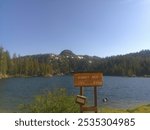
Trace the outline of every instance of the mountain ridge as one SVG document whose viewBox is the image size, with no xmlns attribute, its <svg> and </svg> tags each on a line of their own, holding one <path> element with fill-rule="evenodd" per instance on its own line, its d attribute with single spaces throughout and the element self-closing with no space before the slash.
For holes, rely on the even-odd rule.
<svg viewBox="0 0 150 130">
<path fill-rule="evenodd" d="M 121 54 L 109 56 L 104 57 L 96 56 L 97 55 L 92 56 L 83 54 L 84 55 L 81 54 L 79 55 L 72 52 L 71 50 L 66 49 L 62 51 L 58 54 L 52 53 L 35 54 L 20 56 L 22 57 L 26 57 L 30 56 L 28 57 L 32 56 L 30 57 L 35 56 L 52 56 L 50 55 L 55 56 L 77 56 L 90 57 L 95 58 L 99 59 L 97 58 L 103 59 L 107 58 L 116 57 L 121 56 L 119 57 L 126 56 L 143 56 L 147 55 L 150 56 L 150 50 L 148 49 L 142 50 L 137 52 L 133 52 L 125 54 Z"/>
<path fill-rule="evenodd" d="M 31 55 L 23 56 L 18 56 L 18 58 L 15 54 L 14 57 L 10 58 L 9 53 L 1 49 L 0 58 L 0 75 L 14 75 L 19 76 L 17 75 L 34 76 L 42 76 L 51 75 L 68 74 L 72 72 L 76 72 L 97 71 L 101 71 L 104 75 L 117 76 L 147 76 L 145 77 L 150 76 L 150 50 L 144 50 L 134 53 L 130 53 L 123 55 L 112 56 L 103 58 L 97 56 L 79 55 L 73 53 L 72 51 L 68 50 L 64 50 L 59 54 L 52 54 L 54 53 L 44 54 Z"/>
</svg>

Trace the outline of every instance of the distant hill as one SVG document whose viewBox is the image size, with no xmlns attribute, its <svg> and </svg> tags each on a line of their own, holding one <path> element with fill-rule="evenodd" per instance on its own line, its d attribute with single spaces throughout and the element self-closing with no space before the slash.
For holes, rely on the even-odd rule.
<svg viewBox="0 0 150 130">
<path fill-rule="evenodd" d="M 75 56 L 75 55 L 72 51 L 68 50 L 63 50 L 60 54 L 60 56 Z"/>
<path fill-rule="evenodd" d="M 150 50 L 142 50 L 142 51 L 134 53 L 127 54 L 126 56 L 131 56 L 142 57 L 143 57 L 147 56 L 145 57 L 150 56 Z"/>
<path fill-rule="evenodd" d="M 69 74 L 70 72 L 85 71 L 100 71 L 104 73 L 104 75 L 128 76 L 142 76 L 149 77 L 150 75 L 150 50 L 143 50 L 139 52 L 127 54 L 125 55 L 120 55 L 103 58 L 97 57 L 98 56 L 79 55 L 75 54 L 70 50 L 65 50 L 58 54 L 51 54 L 53 53 L 46 54 L 42 54 L 19 57 L 14 56 L 9 62 L 9 59 L 5 60 L 5 65 L 0 64 L 1 68 L 3 67 L 7 70 L 0 69 L 4 72 L 0 72 L 1 76 L 2 74 L 17 75 L 38 76 L 46 76 L 64 74 Z"/>
<path fill-rule="evenodd" d="M 69 73 L 75 71 L 102 71 L 105 75 L 109 75 L 128 76 L 149 76 L 150 74 L 150 50 L 143 50 L 139 52 L 127 54 L 125 55 L 120 55 L 103 58 L 97 57 L 96 56 L 80 55 L 74 54 L 72 51 L 68 50 L 64 50 L 58 55 L 54 54 L 38 55 L 36 56 L 35 54 L 34 58 L 37 58 L 39 62 L 43 62 L 51 65 L 55 74 L 60 73 Z"/>
</svg>

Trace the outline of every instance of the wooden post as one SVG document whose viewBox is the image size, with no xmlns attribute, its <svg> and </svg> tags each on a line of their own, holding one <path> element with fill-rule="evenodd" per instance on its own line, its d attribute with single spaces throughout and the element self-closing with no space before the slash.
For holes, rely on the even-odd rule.
<svg viewBox="0 0 150 130">
<path fill-rule="evenodd" d="M 78 73 L 74 73 L 74 85 L 75 87 L 79 87 L 80 89 L 80 93 L 81 97 L 79 96 L 77 97 L 81 98 L 83 96 L 84 90 L 82 90 L 86 87 L 93 87 L 94 101 L 94 105 L 92 106 L 86 106 L 83 98 L 82 100 L 80 99 L 77 100 L 80 102 L 76 102 L 80 104 L 80 111 L 81 113 L 85 111 L 94 111 L 96 113 L 98 112 L 97 103 L 97 87 L 101 87 L 103 84 L 103 74 L 100 72 L 76 72 Z"/>
<path fill-rule="evenodd" d="M 82 97 L 83 93 L 83 87 L 80 87 L 80 94 Z"/>
<path fill-rule="evenodd" d="M 80 94 L 82 97 L 83 93 L 83 87 L 80 87 Z M 81 104 L 80 107 L 80 113 L 83 113 L 82 106 Z"/>
<path fill-rule="evenodd" d="M 94 103 L 95 109 L 95 113 L 97 113 L 97 87 L 94 87 Z"/>
</svg>

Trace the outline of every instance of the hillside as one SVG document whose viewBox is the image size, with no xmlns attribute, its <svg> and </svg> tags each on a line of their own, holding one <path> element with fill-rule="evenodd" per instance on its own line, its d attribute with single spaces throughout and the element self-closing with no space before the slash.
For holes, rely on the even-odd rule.
<svg viewBox="0 0 150 130">
<path fill-rule="evenodd" d="M 63 51 L 59 54 L 51 54 L 53 53 L 46 54 L 42 54 L 34 55 L 22 56 L 24 57 L 14 55 L 11 59 L 8 51 L 4 51 L 1 47 L 0 52 L 0 75 L 8 75 L 23 76 L 21 75 L 28 76 L 48 76 L 62 74 L 69 74 L 70 72 L 83 71 L 100 71 L 104 73 L 104 75 L 126 76 L 144 76 L 148 77 L 150 74 L 150 50 L 143 50 L 139 52 L 127 54 L 126 55 L 110 56 L 112 57 L 101 58 L 96 56 L 80 55 L 75 54 L 71 51 L 69 50 L 65 50 Z"/>
</svg>

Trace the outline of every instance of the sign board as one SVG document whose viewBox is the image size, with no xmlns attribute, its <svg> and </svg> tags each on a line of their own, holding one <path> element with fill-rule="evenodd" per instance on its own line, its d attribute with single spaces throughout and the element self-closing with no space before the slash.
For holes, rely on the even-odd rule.
<svg viewBox="0 0 150 130">
<path fill-rule="evenodd" d="M 80 73 L 74 73 L 74 86 L 77 87 L 96 87 L 104 85 L 103 84 L 103 74 L 99 72 L 82 72 Z"/>
<path fill-rule="evenodd" d="M 81 105 L 85 105 L 86 101 L 86 97 L 81 95 L 77 95 L 76 99 L 76 103 L 80 104 Z"/>
</svg>

